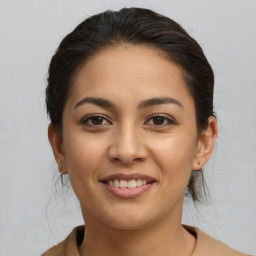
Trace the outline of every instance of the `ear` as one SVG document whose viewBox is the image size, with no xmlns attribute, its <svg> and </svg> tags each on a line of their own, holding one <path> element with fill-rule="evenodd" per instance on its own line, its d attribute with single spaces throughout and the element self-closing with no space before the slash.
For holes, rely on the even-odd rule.
<svg viewBox="0 0 256 256">
<path fill-rule="evenodd" d="M 53 151 L 54 157 L 58 166 L 59 172 L 63 173 L 61 174 L 66 174 L 67 172 L 66 164 L 65 153 L 63 148 L 63 144 L 61 139 L 58 133 L 51 123 L 50 123 L 48 127 L 48 138 L 51 145 Z"/>
<path fill-rule="evenodd" d="M 217 122 L 215 118 L 216 117 L 210 116 L 208 119 L 208 124 L 207 128 L 202 131 L 199 139 L 198 140 L 197 149 L 195 157 L 193 163 L 193 170 L 200 170 L 207 162 L 210 157 L 213 150 L 214 144 L 217 134 Z"/>
</svg>

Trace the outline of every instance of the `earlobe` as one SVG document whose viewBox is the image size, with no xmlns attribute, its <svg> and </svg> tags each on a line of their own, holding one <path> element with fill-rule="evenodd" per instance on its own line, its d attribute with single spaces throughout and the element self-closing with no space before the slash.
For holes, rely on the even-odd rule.
<svg viewBox="0 0 256 256">
<path fill-rule="evenodd" d="M 200 137 L 198 141 L 197 150 L 194 160 L 193 165 L 193 170 L 199 170 L 206 164 L 210 157 L 213 150 L 215 141 L 217 134 L 217 123 L 215 117 L 211 116 L 208 119 L 208 124 L 207 128 L 202 131 Z"/>
<path fill-rule="evenodd" d="M 55 159 L 58 166 L 59 172 L 61 172 L 63 174 L 67 173 L 66 163 L 65 158 L 65 156 L 63 148 L 62 141 L 59 135 L 56 130 L 53 126 L 51 122 L 48 127 L 48 138 L 51 145 L 54 156 Z"/>
</svg>

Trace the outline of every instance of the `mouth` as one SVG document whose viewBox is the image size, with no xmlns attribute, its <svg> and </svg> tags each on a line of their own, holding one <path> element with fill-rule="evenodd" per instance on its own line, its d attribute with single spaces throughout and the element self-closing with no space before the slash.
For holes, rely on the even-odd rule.
<svg viewBox="0 0 256 256">
<path fill-rule="evenodd" d="M 136 173 L 134 174 L 116 174 L 105 177 L 99 181 L 104 185 L 104 186 L 107 190 L 116 196 L 126 198 L 132 198 L 140 195 L 150 189 L 155 182 L 156 184 L 156 179 L 153 178 L 146 175 Z"/>
</svg>

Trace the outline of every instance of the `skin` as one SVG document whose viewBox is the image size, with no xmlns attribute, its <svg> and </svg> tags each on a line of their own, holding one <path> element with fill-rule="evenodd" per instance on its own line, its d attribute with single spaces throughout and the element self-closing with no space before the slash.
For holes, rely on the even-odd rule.
<svg viewBox="0 0 256 256">
<path fill-rule="evenodd" d="M 166 58 L 157 50 L 144 47 L 118 46 L 101 51 L 90 58 L 76 73 L 71 92 L 67 100 L 63 113 L 63 141 L 50 123 L 49 128 L 49 138 L 59 170 L 69 174 L 71 184 L 80 202 L 83 215 L 86 225 L 86 236 L 79 249 L 81 255 L 149 255 L 192 255 L 197 239 L 181 226 L 182 208 L 185 190 L 191 174 L 191 170 L 198 170 L 204 166 L 211 154 L 217 132 L 216 121 L 214 117 L 209 117 L 207 128 L 198 134 L 195 117 L 195 108 L 193 99 L 189 93 L 182 77 L 181 68 Z M 156 182 L 148 191 L 138 197 L 126 199 L 115 196 L 108 192 L 98 180 L 115 173 L 141 173 L 154 178 Z M 138 108 L 141 102 L 156 97 L 169 97 L 175 99 L 180 105 L 172 103 L 158 104 L 142 108 Z M 112 102 L 116 108 L 103 107 L 90 103 L 77 104 L 87 97 L 102 98 Z M 93 114 L 99 114 L 104 118 L 89 120 L 85 121 L 88 116 Z M 151 115 L 161 115 L 159 122 Z"/>
</svg>

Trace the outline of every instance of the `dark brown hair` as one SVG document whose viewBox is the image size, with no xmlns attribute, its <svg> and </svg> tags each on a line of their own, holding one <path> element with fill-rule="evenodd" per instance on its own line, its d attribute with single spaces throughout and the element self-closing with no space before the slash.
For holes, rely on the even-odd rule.
<svg viewBox="0 0 256 256">
<path fill-rule="evenodd" d="M 80 24 L 69 34 L 63 39 L 51 60 L 48 75 L 48 84 L 46 90 L 46 101 L 47 111 L 54 128 L 58 131 L 61 137 L 62 125 L 62 114 L 64 106 L 69 94 L 73 78 L 77 69 L 90 57 L 105 48 L 120 45 L 145 46 L 159 50 L 167 57 L 181 67 L 188 90 L 194 100 L 196 111 L 196 119 L 198 134 L 206 127 L 209 116 L 214 116 L 213 103 L 214 75 L 212 69 L 199 45 L 181 26 L 171 19 L 147 9 L 137 8 L 124 8 L 119 11 L 108 11 L 89 17 Z M 202 171 L 193 171 L 187 189 L 187 195 L 191 196 L 194 202 L 199 201 L 202 191 L 206 191 Z"/>
</svg>

